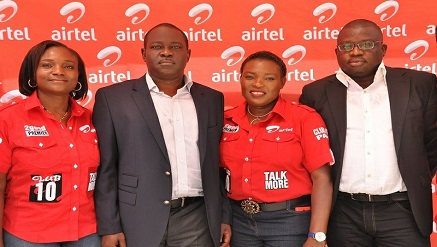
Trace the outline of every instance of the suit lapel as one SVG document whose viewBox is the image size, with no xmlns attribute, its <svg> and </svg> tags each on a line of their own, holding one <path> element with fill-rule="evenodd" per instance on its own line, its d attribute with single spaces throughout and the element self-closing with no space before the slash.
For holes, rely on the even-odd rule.
<svg viewBox="0 0 437 247">
<path fill-rule="evenodd" d="M 344 153 L 346 130 L 347 121 L 346 98 L 346 92 L 347 88 L 340 82 L 335 78 L 330 80 L 331 83 L 327 86 L 326 91 L 327 96 L 330 107 L 337 131 L 338 139 L 340 143 L 341 153 Z M 328 133 L 331 134 L 336 134 L 334 133 Z"/>
<path fill-rule="evenodd" d="M 390 104 L 391 117 L 393 133 L 394 142 L 395 142 L 396 153 L 398 153 L 400 147 L 402 131 L 403 125 L 407 110 L 409 100 L 410 84 L 408 77 L 404 75 L 405 71 L 400 72 L 402 73 L 396 73 L 396 71 L 392 69 L 387 67 L 387 73 L 386 78 L 389 98 Z"/>
<path fill-rule="evenodd" d="M 152 100 L 150 92 L 148 88 L 145 79 L 145 75 L 140 79 L 139 79 L 132 89 L 132 97 L 135 103 L 142 115 L 144 120 L 157 143 L 168 162 L 169 160 L 168 153 L 166 147 L 159 120 L 154 104 Z"/>
<path fill-rule="evenodd" d="M 206 153 L 207 141 L 208 116 L 208 105 L 207 98 L 197 83 L 193 82 L 193 84 L 190 90 L 193 99 L 197 114 L 198 122 L 199 136 L 199 140 L 198 144 L 200 156 L 200 162 L 202 168 L 204 161 Z"/>
</svg>

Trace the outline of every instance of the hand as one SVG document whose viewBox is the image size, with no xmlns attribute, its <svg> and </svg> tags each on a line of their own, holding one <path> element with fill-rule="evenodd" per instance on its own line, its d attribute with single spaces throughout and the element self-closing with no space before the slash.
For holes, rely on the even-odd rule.
<svg viewBox="0 0 437 247">
<path fill-rule="evenodd" d="M 325 247 L 326 245 L 326 241 L 320 242 L 319 242 L 312 238 L 308 238 L 302 247 Z"/>
<path fill-rule="evenodd" d="M 230 247 L 230 241 L 232 233 L 231 230 L 231 226 L 227 224 L 221 224 L 221 246 L 219 247 Z"/>
<path fill-rule="evenodd" d="M 128 246 L 126 244 L 124 233 L 120 232 L 121 233 L 118 233 L 110 235 L 104 235 L 102 238 L 102 247 L 124 247 Z"/>
</svg>

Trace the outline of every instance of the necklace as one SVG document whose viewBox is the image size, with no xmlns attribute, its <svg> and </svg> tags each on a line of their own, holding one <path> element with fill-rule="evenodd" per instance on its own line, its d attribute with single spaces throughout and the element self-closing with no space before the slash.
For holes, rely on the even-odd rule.
<svg viewBox="0 0 437 247">
<path fill-rule="evenodd" d="M 255 118 L 250 122 L 250 125 L 252 125 L 257 122 L 260 121 L 261 121 L 261 119 L 267 116 L 271 113 L 272 110 L 265 114 L 257 116 L 250 112 L 249 106 L 247 106 L 247 112 L 253 117 Z"/>
<path fill-rule="evenodd" d="M 68 106 L 66 111 L 63 116 L 59 119 L 59 122 L 62 122 L 68 114 L 69 113 L 69 109 L 70 107 Z M 56 117 L 47 109 L 43 106 L 43 109 L 46 111 L 56 119 Z"/>
</svg>

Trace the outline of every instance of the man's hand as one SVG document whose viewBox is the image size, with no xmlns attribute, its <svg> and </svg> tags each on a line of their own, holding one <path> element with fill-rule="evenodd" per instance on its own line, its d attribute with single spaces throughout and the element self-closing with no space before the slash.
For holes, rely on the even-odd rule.
<svg viewBox="0 0 437 247">
<path fill-rule="evenodd" d="M 231 230 L 231 226 L 227 224 L 221 224 L 221 247 L 230 247 L 230 241 L 232 233 Z"/>
<path fill-rule="evenodd" d="M 124 233 L 120 232 L 121 233 L 118 233 L 110 235 L 104 235 L 102 238 L 102 247 L 124 247 L 128 246 L 126 244 Z"/>
</svg>

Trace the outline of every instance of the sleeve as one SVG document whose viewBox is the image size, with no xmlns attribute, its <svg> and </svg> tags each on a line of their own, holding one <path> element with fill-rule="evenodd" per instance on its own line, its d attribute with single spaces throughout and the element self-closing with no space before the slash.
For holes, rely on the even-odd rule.
<svg viewBox="0 0 437 247">
<path fill-rule="evenodd" d="M 225 179 L 226 175 L 223 168 L 222 170 L 220 167 L 220 191 L 222 200 L 222 224 L 226 224 L 231 225 L 232 219 L 231 204 L 226 192 L 225 185 Z M 220 111 L 221 113 L 219 119 L 219 126 L 223 126 L 224 124 L 224 95 L 220 93 Z M 219 128 L 219 136 L 223 135 L 222 134 L 222 128 Z M 219 150 L 216 151 L 219 152 Z M 220 137 L 219 140 L 221 139 Z"/>
<path fill-rule="evenodd" d="M 435 175 L 437 168 L 437 87 L 437 79 L 435 74 L 430 74 L 432 83 L 431 84 L 431 91 L 426 108 L 425 115 L 425 135 L 424 133 L 425 141 L 425 145 L 427 153 L 429 165 L 430 166 L 431 176 Z"/>
<path fill-rule="evenodd" d="M 333 164 L 333 156 L 330 150 L 328 131 L 324 122 L 319 114 L 315 111 L 311 111 L 303 120 L 301 124 L 302 133 L 301 134 L 301 142 L 303 153 L 303 163 L 306 168 L 310 173 L 327 163 Z"/>
<path fill-rule="evenodd" d="M 8 131 L 9 129 L 6 123 L 3 118 L 4 117 L 0 117 L 0 173 L 8 173 L 12 163 L 12 150 L 10 144 L 8 140 Z"/>
<path fill-rule="evenodd" d="M 93 113 L 93 123 L 95 127 L 99 141 L 100 155 L 100 159 L 101 163 L 99 167 L 94 197 L 96 210 L 98 230 L 98 235 L 107 235 L 122 232 L 121 222 L 119 213 L 118 200 L 118 188 L 117 167 L 118 158 L 117 145 L 114 127 L 110 110 L 106 96 L 102 90 L 97 90 Z"/>
</svg>

